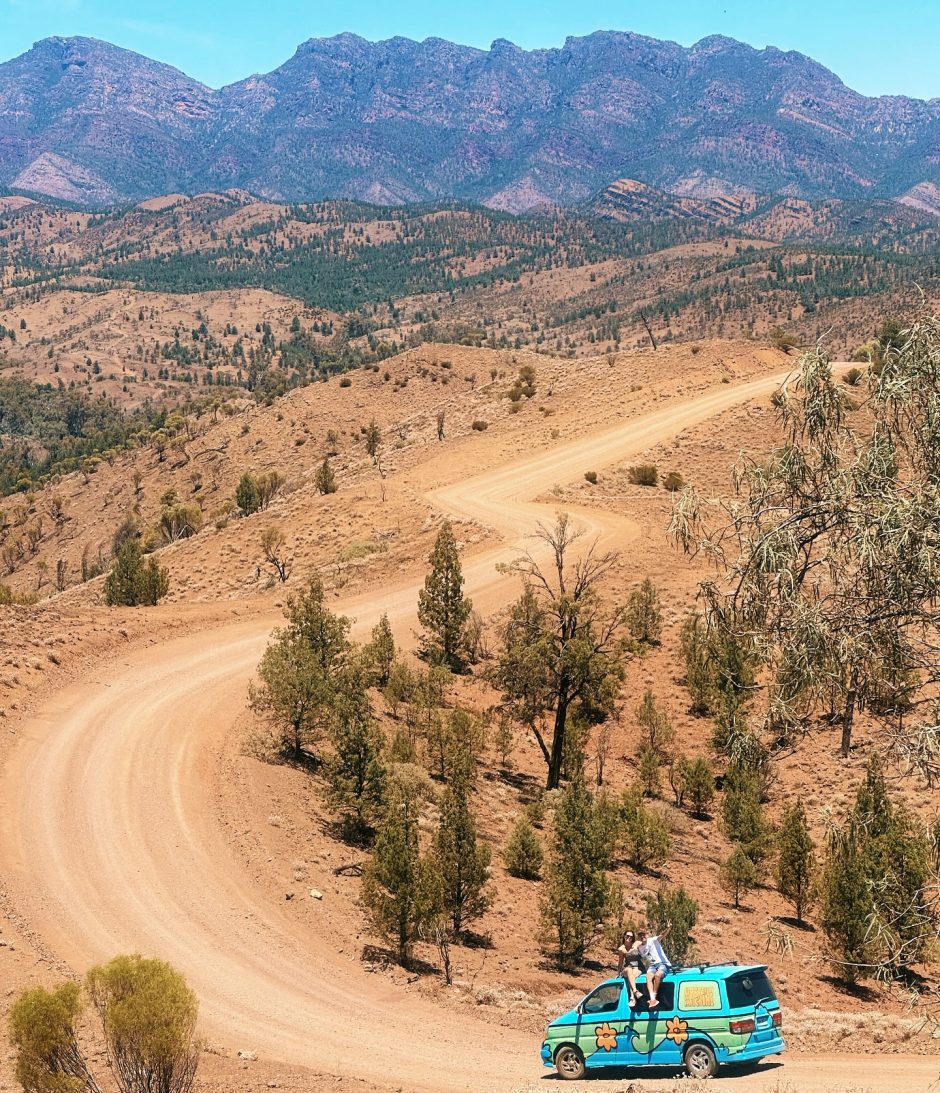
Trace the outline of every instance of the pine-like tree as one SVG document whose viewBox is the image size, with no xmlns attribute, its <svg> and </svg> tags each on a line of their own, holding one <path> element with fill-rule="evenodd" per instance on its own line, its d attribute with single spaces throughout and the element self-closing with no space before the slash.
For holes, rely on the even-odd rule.
<svg viewBox="0 0 940 1093">
<path fill-rule="evenodd" d="M 927 837 L 903 806 L 891 800 L 879 760 L 873 756 L 857 794 L 855 806 L 843 827 L 833 831 L 821 883 L 821 921 L 835 955 L 834 963 L 849 981 L 881 972 L 897 973 L 921 958 L 937 934 L 936 909 L 928 891 L 930 876 L 930 852 Z"/>
<path fill-rule="evenodd" d="M 439 913 L 440 883 L 434 865 L 419 854 L 418 825 L 421 801 L 424 795 L 418 780 L 399 780 L 391 784 L 389 795 L 372 856 L 363 871 L 361 897 L 372 927 L 381 935 L 394 941 L 402 965 L 409 965 L 413 945 L 425 927 Z"/>
<path fill-rule="evenodd" d="M 715 678 L 714 663 L 709 644 L 707 628 L 700 613 L 696 611 L 690 611 L 683 624 L 680 634 L 680 650 L 685 668 L 685 684 L 690 694 L 691 702 L 690 712 L 699 717 L 708 715 L 712 710 L 715 700 Z"/>
<path fill-rule="evenodd" d="M 418 618 L 424 632 L 421 639 L 422 654 L 435 664 L 443 665 L 455 672 L 463 670 L 467 656 L 465 631 L 472 607 L 472 602 L 463 595 L 463 576 L 456 542 L 450 522 L 444 521 L 429 558 L 430 570 L 419 593 Z"/>
<path fill-rule="evenodd" d="M 364 652 L 365 658 L 371 669 L 375 686 L 383 689 L 388 685 L 390 672 L 396 656 L 396 646 L 387 614 L 383 613 L 379 621 L 371 632 L 371 640 L 365 647 Z"/>
<path fill-rule="evenodd" d="M 327 762 L 326 771 L 332 805 L 342 813 L 344 828 L 349 837 L 360 838 L 376 820 L 384 803 L 386 772 L 382 757 L 385 742 L 383 734 L 373 715 L 362 676 L 352 672 L 335 702 L 331 737 L 334 753 Z"/>
<path fill-rule="evenodd" d="M 553 841 L 543 895 L 540 905 L 540 943 L 543 950 L 562 968 L 581 964 L 607 909 L 610 889 L 608 873 L 616 842 L 616 832 L 608 810 L 589 793 L 582 779 L 576 779 L 560 795 L 555 808 Z"/>
<path fill-rule="evenodd" d="M 645 645 L 654 645 L 659 643 L 662 627 L 662 616 L 658 593 L 651 580 L 647 576 L 640 586 L 632 591 L 628 598 L 626 612 L 626 622 L 628 630 L 635 641 Z"/>
<path fill-rule="evenodd" d="M 725 778 L 722 806 L 722 827 L 727 837 L 741 846 L 755 864 L 759 866 L 764 862 L 772 846 L 772 829 L 764 815 L 761 784 L 755 773 L 739 762 L 730 768 Z"/>
<path fill-rule="evenodd" d="M 804 910 L 811 905 L 817 868 L 814 843 L 810 835 L 804 808 L 801 800 L 797 800 L 785 808 L 776 840 L 777 848 L 776 878 L 778 889 L 782 895 L 793 903 L 798 923 L 802 924 Z"/>
<path fill-rule="evenodd" d="M 758 869 L 741 844 L 736 844 L 731 854 L 723 863 L 719 872 L 719 882 L 724 891 L 733 898 L 735 909 L 739 909 L 741 898 L 759 885 L 760 877 Z"/>
<path fill-rule="evenodd" d="M 449 917 L 454 935 L 458 936 L 483 915 L 491 903 L 491 896 L 486 886 L 489 878 L 490 849 L 477 841 L 475 824 L 469 808 L 469 793 L 466 781 L 462 778 L 455 778 L 448 786 L 441 801 L 439 826 L 436 833 L 434 848 L 438 871 L 440 875 L 443 909 Z"/>
</svg>

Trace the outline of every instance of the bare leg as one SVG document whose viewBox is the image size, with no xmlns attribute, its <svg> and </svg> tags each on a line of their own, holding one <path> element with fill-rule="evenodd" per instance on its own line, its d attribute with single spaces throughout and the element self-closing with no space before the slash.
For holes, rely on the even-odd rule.
<svg viewBox="0 0 940 1093">
<path fill-rule="evenodd" d="M 650 996 L 649 1008 L 653 1008 L 658 1006 L 658 991 L 665 973 L 661 970 L 657 970 L 648 981 Z"/>
<path fill-rule="evenodd" d="M 630 1001 L 632 1006 L 635 1003 L 638 995 L 637 986 L 637 981 L 639 974 L 639 969 L 634 966 L 627 966 L 625 970 L 630 992 Z"/>
</svg>

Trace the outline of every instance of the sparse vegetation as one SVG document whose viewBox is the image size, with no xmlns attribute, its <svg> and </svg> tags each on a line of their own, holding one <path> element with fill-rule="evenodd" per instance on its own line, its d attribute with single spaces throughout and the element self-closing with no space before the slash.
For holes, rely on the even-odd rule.
<svg viewBox="0 0 940 1093">
<path fill-rule="evenodd" d="M 659 478 L 657 466 L 650 464 L 639 464 L 631 466 L 628 470 L 628 479 L 631 484 L 636 485 L 650 487 L 655 487 L 658 483 Z"/>
</svg>

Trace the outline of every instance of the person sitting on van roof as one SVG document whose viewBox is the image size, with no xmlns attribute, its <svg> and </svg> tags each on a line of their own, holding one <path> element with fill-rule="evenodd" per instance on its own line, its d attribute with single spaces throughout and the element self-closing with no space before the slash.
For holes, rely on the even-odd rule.
<svg viewBox="0 0 940 1093">
<path fill-rule="evenodd" d="M 662 942 L 669 934 L 671 925 L 667 925 L 659 935 L 651 934 L 645 929 L 639 929 L 639 952 L 646 965 L 646 978 L 649 996 L 648 1009 L 654 1009 L 659 1005 L 658 996 L 659 987 L 666 973 L 671 970 L 672 966 L 662 946 Z"/>
<path fill-rule="evenodd" d="M 635 1006 L 638 998 L 637 981 L 641 971 L 640 964 L 640 951 L 639 944 L 633 931 L 626 931 L 622 936 L 622 942 L 618 949 L 618 977 L 625 978 L 629 989 L 629 1003 L 631 1008 Z"/>
</svg>

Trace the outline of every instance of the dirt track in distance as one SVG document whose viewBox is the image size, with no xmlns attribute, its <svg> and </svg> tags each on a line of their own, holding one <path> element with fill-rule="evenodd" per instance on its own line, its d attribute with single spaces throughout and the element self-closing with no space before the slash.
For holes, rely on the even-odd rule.
<svg viewBox="0 0 940 1093">
<path fill-rule="evenodd" d="M 122 666 L 98 671 L 55 695 L 26 725 L 0 780 L 0 798 L 7 804 L 0 826 L 0 861 L 20 911 L 53 951 L 79 970 L 119 951 L 139 951 L 168 959 L 182 970 L 201 999 L 202 1026 L 209 1039 L 287 1063 L 309 1066 L 319 1073 L 354 1076 L 391 1089 L 448 1091 L 544 1089 L 534 1038 L 435 1006 L 372 975 L 289 918 L 239 867 L 217 816 L 212 793 L 212 757 L 244 707 L 246 686 L 276 619 L 244 622 L 163 643 L 127 656 Z M 454 515 L 471 517 L 499 531 L 504 545 L 474 556 L 464 566 L 468 591 L 485 614 L 502 605 L 515 582 L 495 571 L 496 562 L 511 560 L 539 520 L 551 519 L 553 509 L 532 499 L 581 476 L 586 466 L 600 469 L 622 461 L 733 405 L 768 392 L 784 377 L 780 375 L 713 390 L 690 402 L 673 406 L 428 493 L 430 503 Z M 803 1057 L 715 1086 L 749 1090 L 926 1090 L 940 1070 L 936 1059 L 917 1057 Z M 359 635 L 387 611 L 400 638 L 411 635 L 419 574 L 405 583 L 339 602 L 338 609 L 356 618 Z M 606 546 L 623 545 L 635 530 L 629 520 L 585 508 L 572 513 L 588 534 Z M 592 1081 L 590 1089 L 615 1088 L 606 1081 Z"/>
</svg>

